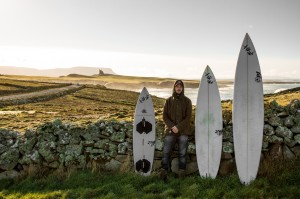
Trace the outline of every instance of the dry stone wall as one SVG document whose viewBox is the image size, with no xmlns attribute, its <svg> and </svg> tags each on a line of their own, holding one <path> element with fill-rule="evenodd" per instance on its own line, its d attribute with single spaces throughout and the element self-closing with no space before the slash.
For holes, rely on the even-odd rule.
<svg viewBox="0 0 300 199">
<path fill-rule="evenodd" d="M 133 128 L 132 123 L 100 120 L 85 126 L 80 126 L 70 123 L 63 123 L 59 118 L 52 122 L 43 124 L 36 129 L 27 129 L 24 134 L 12 130 L 4 129 L 0 129 L 0 179 L 7 178 L 15 178 L 21 175 L 28 173 L 29 168 L 36 167 L 51 171 L 70 168 L 77 169 L 96 169 L 104 171 L 108 171 L 133 170 L 132 145 L 132 136 Z M 262 152 L 262 160 L 282 159 L 288 161 L 296 158 L 300 156 L 300 100 L 293 100 L 290 104 L 284 107 L 278 105 L 276 101 L 272 102 L 265 107 L 265 119 Z M 234 155 L 234 148 L 232 128 L 232 120 L 224 117 L 223 140 L 223 147 L 222 158 L 219 170 L 219 175 L 226 175 L 235 170 Z M 156 138 L 155 159 L 153 169 L 158 170 L 161 166 L 161 162 L 163 146 L 163 136 L 164 128 L 162 123 L 158 123 L 156 127 L 157 136 Z M 194 138 L 195 137 L 191 136 L 188 145 L 188 156 L 187 173 L 197 172 L 196 150 Z M 172 165 L 173 172 L 176 172 L 178 162 L 176 156 L 176 149 L 175 147 Z"/>
</svg>

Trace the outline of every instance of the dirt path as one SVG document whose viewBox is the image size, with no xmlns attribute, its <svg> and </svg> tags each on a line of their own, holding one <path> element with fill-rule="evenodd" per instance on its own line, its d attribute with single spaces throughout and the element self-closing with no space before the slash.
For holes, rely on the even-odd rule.
<svg viewBox="0 0 300 199">
<path fill-rule="evenodd" d="M 76 85 L 71 85 L 69 86 L 45 90 L 30 93 L 20 94 L 12 95 L 0 97 L 0 101 L 16 100 L 33 98 L 37 97 L 41 97 L 55 94 L 59 93 L 73 89 L 75 89 L 80 87 L 82 86 Z"/>
</svg>

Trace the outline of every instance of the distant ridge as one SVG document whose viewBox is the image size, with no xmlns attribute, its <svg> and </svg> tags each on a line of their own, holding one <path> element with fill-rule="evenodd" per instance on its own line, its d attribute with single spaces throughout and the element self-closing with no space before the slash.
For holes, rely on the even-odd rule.
<svg viewBox="0 0 300 199">
<path fill-rule="evenodd" d="M 99 74 L 99 70 L 101 70 L 106 74 L 115 74 L 112 69 L 108 68 L 94 67 L 86 67 L 82 66 L 69 68 L 65 68 L 45 69 L 38 69 L 21 67 L 7 66 L 0 66 L 0 74 L 9 75 L 15 75 L 36 76 L 46 76 L 53 77 L 66 76 L 70 74 L 74 74 L 90 76 L 92 75 Z"/>
</svg>

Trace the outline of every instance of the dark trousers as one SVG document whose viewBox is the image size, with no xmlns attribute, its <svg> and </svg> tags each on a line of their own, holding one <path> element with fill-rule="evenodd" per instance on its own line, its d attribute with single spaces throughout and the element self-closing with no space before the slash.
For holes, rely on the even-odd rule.
<svg viewBox="0 0 300 199">
<path fill-rule="evenodd" d="M 167 134 L 164 140 L 164 147 L 163 152 L 162 165 L 163 169 L 170 170 L 171 170 L 171 160 L 172 150 L 173 150 L 176 143 L 178 143 L 179 150 L 178 151 L 179 165 L 179 169 L 186 169 L 186 158 L 187 148 L 188 136 L 186 135 L 175 136 L 174 134 Z"/>
</svg>

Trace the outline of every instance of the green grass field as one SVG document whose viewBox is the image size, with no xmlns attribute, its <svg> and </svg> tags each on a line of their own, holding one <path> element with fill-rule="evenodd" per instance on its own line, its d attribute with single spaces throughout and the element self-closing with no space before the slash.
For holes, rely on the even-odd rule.
<svg viewBox="0 0 300 199">
<path fill-rule="evenodd" d="M 94 173 L 90 171 L 77 171 L 66 173 L 59 173 L 46 176 L 41 175 L 20 180 L 15 181 L 11 180 L 0 180 L 0 198 L 19 198 L 24 199 L 35 198 L 39 199 L 62 198 L 68 199 L 77 198 L 150 198 L 244 198 L 300 198 L 300 174 L 299 170 L 300 166 L 300 159 L 290 163 L 278 162 L 269 169 L 259 175 L 256 180 L 247 186 L 242 185 L 239 180 L 237 174 L 233 174 L 225 177 L 218 177 L 215 179 L 206 179 L 202 178 L 196 173 L 183 179 L 179 179 L 172 175 L 165 181 L 161 180 L 157 173 L 147 177 L 141 176 L 132 172 L 116 173 Z"/>
</svg>

